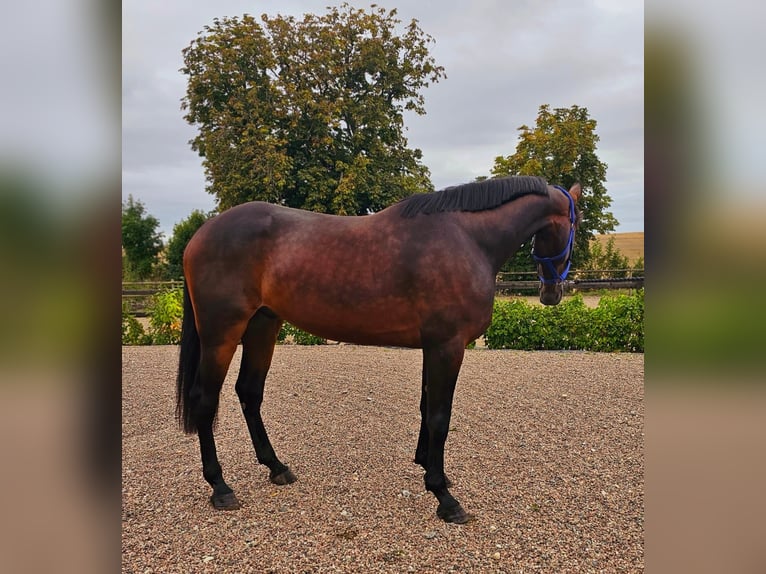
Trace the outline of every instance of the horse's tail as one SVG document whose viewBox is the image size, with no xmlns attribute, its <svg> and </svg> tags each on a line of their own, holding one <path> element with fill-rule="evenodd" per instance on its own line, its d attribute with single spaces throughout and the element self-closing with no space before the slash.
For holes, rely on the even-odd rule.
<svg viewBox="0 0 766 574">
<path fill-rule="evenodd" d="M 179 364 L 177 378 L 176 401 L 176 419 L 185 432 L 190 434 L 196 432 L 196 424 L 192 417 L 190 402 L 190 394 L 197 375 L 200 359 L 200 340 L 196 325 L 194 311 L 186 282 L 184 282 L 183 293 L 183 318 L 182 322 Z"/>
</svg>

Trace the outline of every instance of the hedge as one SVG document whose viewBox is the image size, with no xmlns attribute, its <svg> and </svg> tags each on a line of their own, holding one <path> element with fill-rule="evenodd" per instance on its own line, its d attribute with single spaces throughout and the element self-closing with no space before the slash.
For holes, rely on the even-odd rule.
<svg viewBox="0 0 766 574">
<path fill-rule="evenodd" d="M 486 346 L 491 349 L 556 350 L 574 350 L 644 352 L 644 292 L 642 288 L 631 294 L 602 295 L 597 308 L 587 308 L 581 294 L 576 294 L 556 306 L 543 306 L 530 304 L 521 299 L 495 301 L 491 323 L 484 336 Z M 161 292 L 154 296 L 150 309 L 148 334 L 139 323 L 124 307 L 122 317 L 122 341 L 123 345 L 178 344 L 180 340 L 180 329 L 182 314 L 182 289 L 174 289 Z M 326 340 L 308 333 L 288 323 L 284 323 L 278 338 L 279 343 L 290 341 L 299 345 L 311 345 L 326 344 Z"/>
<path fill-rule="evenodd" d="M 505 301 L 495 300 L 492 321 L 484 336 L 487 347 L 491 349 L 548 350 L 574 350 L 644 352 L 644 290 L 640 289 L 629 295 L 623 294 L 606 295 L 601 298 L 597 307 L 592 309 L 586 306 L 581 295 L 577 294 L 556 306 L 543 306 L 530 304 L 520 299 Z"/>
</svg>

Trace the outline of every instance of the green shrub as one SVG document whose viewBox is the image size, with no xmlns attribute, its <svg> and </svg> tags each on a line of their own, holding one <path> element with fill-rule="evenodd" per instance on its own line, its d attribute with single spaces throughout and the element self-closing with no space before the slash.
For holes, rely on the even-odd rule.
<svg viewBox="0 0 766 574">
<path fill-rule="evenodd" d="M 556 306 L 546 307 L 531 305 L 520 299 L 505 301 L 496 301 L 492 321 L 485 335 L 487 347 L 496 349 L 546 350 L 557 349 L 577 349 L 582 348 L 584 325 L 588 311 L 581 294 L 577 294 L 571 298 Z"/>
<path fill-rule="evenodd" d="M 277 344 L 284 344 L 286 341 L 290 326 L 287 322 L 283 322 L 282 327 L 281 327 L 277 337 Z"/>
<path fill-rule="evenodd" d="M 139 322 L 133 315 L 129 313 L 127 309 L 123 306 L 122 317 L 122 345 L 146 345 L 151 343 L 151 337 L 145 333 L 143 326 Z"/>
<path fill-rule="evenodd" d="M 327 343 L 326 338 L 319 337 L 302 330 L 287 322 L 284 322 L 281 330 L 278 336 L 278 342 L 285 343 L 288 337 L 291 337 L 293 343 L 300 345 L 322 345 Z"/>
<path fill-rule="evenodd" d="M 545 350 L 575 350 L 644 352 L 643 306 L 643 289 L 631 295 L 608 295 L 602 298 L 596 309 L 589 309 L 585 304 L 581 295 L 577 294 L 556 306 L 546 306 L 532 305 L 521 299 L 495 302 L 492 321 L 485 334 L 487 348 L 494 349 Z"/>
<path fill-rule="evenodd" d="M 154 295 L 150 312 L 150 335 L 153 344 L 164 345 L 180 344 L 182 317 L 183 319 L 183 291 L 181 287 L 160 292 Z"/>
<path fill-rule="evenodd" d="M 609 295 L 601 298 L 597 307 L 591 311 L 590 316 L 591 349 L 597 351 L 619 351 L 644 352 L 644 292 L 642 288 L 633 295 Z"/>
<path fill-rule="evenodd" d="M 532 307 L 523 300 L 519 299 L 513 299 L 509 301 L 495 301 L 491 323 L 485 334 L 485 341 L 488 348 L 493 349 L 528 349 L 536 328 Z"/>
</svg>

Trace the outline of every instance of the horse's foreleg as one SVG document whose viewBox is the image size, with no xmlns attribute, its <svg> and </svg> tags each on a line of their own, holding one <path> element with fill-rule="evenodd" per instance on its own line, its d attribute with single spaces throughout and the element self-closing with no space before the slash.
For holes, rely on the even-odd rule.
<svg viewBox="0 0 766 574">
<path fill-rule="evenodd" d="M 414 462 L 420 465 L 425 469 L 427 464 L 428 442 L 429 434 L 427 424 L 427 365 L 424 358 L 422 374 L 422 381 L 420 405 L 421 422 Z"/>
<path fill-rule="evenodd" d="M 464 352 L 464 345 L 459 341 L 453 341 L 445 345 L 424 349 L 424 368 L 426 375 L 426 426 L 428 432 L 426 470 L 424 479 L 426 489 L 434 494 L 439 502 L 436 515 L 448 522 L 464 523 L 471 519 L 458 502 L 449 492 L 447 479 L 444 470 L 444 449 L 449 429 L 454 391 Z"/>
<path fill-rule="evenodd" d="M 421 422 L 415 456 L 413 461 L 427 470 L 428 448 L 429 435 L 427 423 L 427 367 L 426 362 L 424 359 L 422 375 L 422 381 L 420 405 Z M 450 479 L 445 475 L 445 481 L 448 488 L 452 486 Z"/>
<path fill-rule="evenodd" d="M 212 348 L 202 348 L 199 369 L 196 382 L 190 393 L 191 407 L 198 431 L 204 478 L 213 487 L 212 504 L 218 509 L 239 509 L 239 504 L 232 490 L 224 480 L 221 466 L 218 459 L 213 432 L 213 427 L 219 401 L 219 395 L 230 362 L 237 345 L 223 345 Z"/>
<path fill-rule="evenodd" d="M 242 339 L 243 345 L 242 361 L 237 382 L 235 387 L 255 450 L 258 462 L 270 469 L 270 479 L 274 484 L 283 485 L 292 483 L 297 479 L 287 466 L 279 460 L 271 444 L 264 426 L 260 411 L 263 400 L 265 381 L 271 362 L 276 341 L 282 324 L 281 320 L 266 310 L 260 310 L 250 321 Z"/>
</svg>

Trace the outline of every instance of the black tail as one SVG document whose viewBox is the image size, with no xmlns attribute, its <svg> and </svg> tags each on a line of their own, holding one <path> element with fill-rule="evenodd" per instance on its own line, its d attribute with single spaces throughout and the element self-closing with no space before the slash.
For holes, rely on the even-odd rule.
<svg viewBox="0 0 766 574">
<path fill-rule="evenodd" d="M 183 294 L 183 316 L 181 336 L 179 364 L 177 378 L 176 401 L 176 416 L 179 424 L 187 434 L 195 433 L 197 429 L 195 422 L 192 418 L 189 396 L 194 384 L 199 366 L 200 356 L 200 341 L 196 326 L 195 317 L 187 285 L 184 283 Z"/>
</svg>

